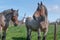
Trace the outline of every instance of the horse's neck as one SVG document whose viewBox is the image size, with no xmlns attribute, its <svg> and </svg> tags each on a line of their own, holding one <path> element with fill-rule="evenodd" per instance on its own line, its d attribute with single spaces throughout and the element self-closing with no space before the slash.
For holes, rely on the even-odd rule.
<svg viewBox="0 0 60 40">
<path fill-rule="evenodd" d="M 33 14 L 37 17 L 39 16 L 39 11 L 37 11 Z"/>
<path fill-rule="evenodd" d="M 9 26 L 9 23 L 11 19 L 11 15 L 9 13 L 8 15 L 4 15 L 6 19 L 6 25 Z"/>
</svg>

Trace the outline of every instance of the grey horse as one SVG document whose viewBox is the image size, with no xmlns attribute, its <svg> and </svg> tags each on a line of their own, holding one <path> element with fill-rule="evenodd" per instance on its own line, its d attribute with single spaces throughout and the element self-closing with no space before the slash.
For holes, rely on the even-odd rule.
<svg viewBox="0 0 60 40">
<path fill-rule="evenodd" d="M 37 32 L 38 34 L 38 40 L 41 40 L 41 36 L 41 32 L 43 32 L 43 39 L 42 40 L 46 40 L 46 36 L 48 31 L 48 21 L 47 8 L 45 7 L 46 6 L 41 3 L 43 2 L 39 3 L 38 2 L 38 6 L 37 9 L 33 15 L 33 17 L 27 17 L 25 23 L 27 30 L 27 40 L 31 40 L 31 34 L 32 30 Z"/>
</svg>

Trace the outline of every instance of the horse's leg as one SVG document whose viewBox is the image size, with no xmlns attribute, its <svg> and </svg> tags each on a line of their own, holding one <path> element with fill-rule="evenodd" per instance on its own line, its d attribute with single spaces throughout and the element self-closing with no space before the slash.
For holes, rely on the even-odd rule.
<svg viewBox="0 0 60 40">
<path fill-rule="evenodd" d="M 43 32 L 43 39 L 41 40 L 46 40 L 46 35 L 47 37 L 48 28 L 47 30 Z"/>
<path fill-rule="evenodd" d="M 2 27 L 0 25 L 0 39 L 2 39 Z"/>
<path fill-rule="evenodd" d="M 6 40 L 6 30 L 3 30 L 3 33 L 2 40 Z"/>
<path fill-rule="evenodd" d="M 38 29 L 38 40 L 41 40 L 41 31 L 42 30 Z"/>
<path fill-rule="evenodd" d="M 31 29 L 27 29 L 27 40 L 31 40 Z"/>
</svg>

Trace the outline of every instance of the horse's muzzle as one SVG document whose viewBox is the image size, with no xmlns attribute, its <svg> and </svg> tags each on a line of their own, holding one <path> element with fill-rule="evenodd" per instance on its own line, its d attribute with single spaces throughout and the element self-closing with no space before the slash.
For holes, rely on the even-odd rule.
<svg viewBox="0 0 60 40">
<path fill-rule="evenodd" d="M 14 26 L 17 26 L 19 24 L 14 23 Z"/>
</svg>

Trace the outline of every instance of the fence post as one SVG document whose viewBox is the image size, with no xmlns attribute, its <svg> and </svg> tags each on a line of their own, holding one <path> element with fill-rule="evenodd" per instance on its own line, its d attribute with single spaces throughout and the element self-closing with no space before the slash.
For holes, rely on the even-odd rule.
<svg viewBox="0 0 60 40">
<path fill-rule="evenodd" d="M 57 30 L 56 32 L 57 22 L 53 25 L 55 26 L 54 29 L 54 40 L 56 40 L 56 36 L 58 36 L 56 34 Z"/>
</svg>

